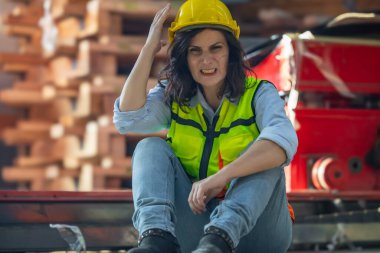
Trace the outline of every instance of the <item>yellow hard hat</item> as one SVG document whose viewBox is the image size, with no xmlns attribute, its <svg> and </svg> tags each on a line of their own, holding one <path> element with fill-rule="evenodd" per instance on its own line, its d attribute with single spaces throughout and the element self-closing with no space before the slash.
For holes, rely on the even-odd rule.
<svg viewBox="0 0 380 253">
<path fill-rule="evenodd" d="M 236 38 L 239 38 L 240 33 L 240 29 L 236 21 L 232 17 L 231 13 L 224 3 L 219 0 L 187 0 L 180 8 L 176 16 L 175 21 L 171 23 L 171 26 L 168 30 L 169 40 L 170 44 L 173 40 L 176 32 L 185 28 L 198 27 L 211 27 L 215 26 L 224 29 L 226 29 L 232 32 Z"/>
</svg>

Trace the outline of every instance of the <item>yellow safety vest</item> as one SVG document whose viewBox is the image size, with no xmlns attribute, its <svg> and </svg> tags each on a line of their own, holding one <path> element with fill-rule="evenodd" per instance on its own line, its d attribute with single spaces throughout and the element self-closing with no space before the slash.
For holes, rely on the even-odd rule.
<svg viewBox="0 0 380 253">
<path fill-rule="evenodd" d="M 214 174 L 219 170 L 236 159 L 259 135 L 259 130 L 256 124 L 253 100 L 255 93 L 261 81 L 252 77 L 247 77 L 245 81 L 247 88 L 237 104 L 232 103 L 229 99 L 224 99 L 218 114 L 214 117 L 213 122 L 209 122 L 205 116 L 202 106 L 198 103 L 195 107 L 185 106 L 183 111 L 177 102 L 172 102 L 171 109 L 171 124 L 167 136 L 167 141 L 171 147 L 189 176 L 196 180 L 203 179 Z"/>
</svg>

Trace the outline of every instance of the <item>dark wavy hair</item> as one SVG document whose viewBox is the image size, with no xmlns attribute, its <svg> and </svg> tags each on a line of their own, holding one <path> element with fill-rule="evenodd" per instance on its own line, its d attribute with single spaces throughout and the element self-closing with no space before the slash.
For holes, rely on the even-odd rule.
<svg viewBox="0 0 380 253">
<path fill-rule="evenodd" d="M 189 69 L 187 61 L 188 49 L 192 38 L 203 30 L 208 28 L 197 28 L 177 33 L 169 49 L 169 62 L 160 73 L 159 82 L 162 86 L 165 79 L 167 82 L 165 93 L 165 100 L 168 104 L 172 101 L 177 102 L 181 107 L 189 105 L 189 101 L 197 93 L 197 83 L 193 78 Z M 240 97 L 248 87 L 245 84 L 246 71 L 252 71 L 243 59 L 244 54 L 240 42 L 235 38 L 231 32 L 221 29 L 216 29 L 223 33 L 228 44 L 229 52 L 227 72 L 225 80 L 225 84 L 218 94 L 221 98 L 225 93 L 228 99 L 232 99 Z"/>
</svg>

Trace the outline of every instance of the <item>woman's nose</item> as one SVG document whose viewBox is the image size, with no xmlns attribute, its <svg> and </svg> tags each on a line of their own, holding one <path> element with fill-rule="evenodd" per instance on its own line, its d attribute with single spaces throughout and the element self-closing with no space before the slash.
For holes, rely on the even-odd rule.
<svg viewBox="0 0 380 253">
<path fill-rule="evenodd" d="M 212 61 L 212 57 L 211 54 L 207 53 L 204 53 L 202 56 L 202 63 L 203 63 L 207 64 L 205 63 L 210 63 Z"/>
</svg>

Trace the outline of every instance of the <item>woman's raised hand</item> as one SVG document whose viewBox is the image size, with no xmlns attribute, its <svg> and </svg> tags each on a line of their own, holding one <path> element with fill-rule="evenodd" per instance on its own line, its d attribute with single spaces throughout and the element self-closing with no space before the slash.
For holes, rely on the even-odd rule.
<svg viewBox="0 0 380 253">
<path fill-rule="evenodd" d="M 161 38 L 163 30 L 163 25 L 167 18 L 169 14 L 170 8 L 170 3 L 168 3 L 165 7 L 159 10 L 156 14 L 152 23 L 150 27 L 149 33 L 145 44 L 145 47 L 151 49 L 154 54 L 158 53 L 159 50 L 160 52 L 161 47 L 165 45 L 167 43 L 163 41 L 161 41 Z"/>
</svg>

